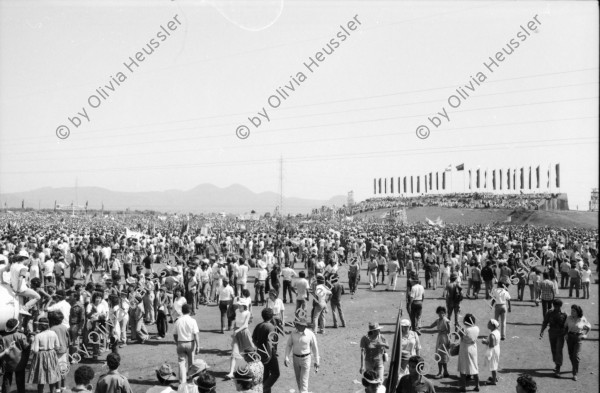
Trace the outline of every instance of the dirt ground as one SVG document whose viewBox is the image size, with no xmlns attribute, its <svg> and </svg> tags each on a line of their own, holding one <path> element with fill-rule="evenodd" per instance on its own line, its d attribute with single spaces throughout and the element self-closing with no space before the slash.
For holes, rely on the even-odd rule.
<svg viewBox="0 0 600 393">
<path fill-rule="evenodd" d="M 567 291 L 561 290 L 560 296 L 565 302 L 563 308 L 568 314 L 573 303 L 580 305 L 592 326 L 588 339 L 584 340 L 578 381 L 571 381 L 571 368 L 565 343 L 562 379 L 554 379 L 552 371 L 553 367 L 547 334 L 540 341 L 539 334 L 542 318 L 541 306 L 537 307 L 531 301 L 513 302 L 512 313 L 508 314 L 507 340 L 501 342 L 499 381 L 498 386 L 481 386 L 481 392 L 515 392 L 516 378 L 523 372 L 533 376 L 539 385 L 538 392 L 598 392 L 599 337 L 598 328 L 598 284 L 592 284 L 590 300 L 568 298 Z M 369 321 L 377 321 L 382 327 L 382 333 L 391 345 L 399 306 L 403 308 L 406 317 L 405 300 L 406 277 L 401 276 L 396 292 L 386 292 L 382 284 L 370 292 L 365 280 L 367 274 L 363 270 L 358 293 L 354 297 L 347 294 L 342 297 L 342 305 L 347 323 L 347 328 L 333 329 L 331 314 L 327 315 L 326 332 L 322 335 L 317 335 L 322 361 L 318 374 L 311 370 L 309 390 L 316 393 L 335 392 L 361 392 L 365 390 L 360 383 L 360 350 L 358 344 L 362 336 L 366 334 Z M 152 339 L 143 344 L 131 344 L 119 351 L 123 360 L 119 371 L 128 378 L 134 393 L 140 393 L 157 384 L 155 371 L 163 362 L 167 362 L 177 371 L 177 358 L 172 335 L 172 324 L 166 340 L 159 341 Z M 222 380 L 229 368 L 231 335 L 221 335 L 218 306 L 200 306 L 195 316 L 201 331 L 201 357 L 209 364 L 210 370 L 217 379 L 217 393 L 235 392 L 234 382 Z M 478 317 L 477 324 L 481 329 L 480 338 L 488 337 L 487 320 L 493 317 L 485 300 L 464 300 L 461 307 L 461 314 L 472 313 Z M 283 367 L 284 345 L 279 345 L 280 377 L 272 392 L 293 392 L 297 389 L 292 367 Z M 436 319 L 435 308 L 445 303 L 441 298 L 442 288 L 435 290 L 426 290 L 423 314 L 423 326 L 429 325 Z M 437 392 L 450 392 L 458 390 L 457 357 L 452 357 L 448 368 L 452 377 L 433 381 Z M 422 348 L 421 355 L 428 361 L 429 377 L 437 374 L 437 366 L 431 359 L 435 349 L 436 335 L 424 333 L 421 337 Z M 108 352 L 104 352 L 97 363 L 84 359 L 81 363 L 91 365 L 97 374 L 93 382 L 94 388 L 98 377 L 107 370 L 104 360 Z M 483 362 L 485 347 L 480 342 L 478 346 L 480 378 L 486 381 L 490 374 Z M 294 305 L 287 303 L 285 313 L 287 321 L 294 318 Z M 261 321 L 260 312 L 262 307 L 253 307 L 254 325 Z M 67 378 L 67 386 L 74 386 L 73 371 L 79 366 L 74 364 Z M 347 275 L 342 267 L 340 276 L 347 289 Z M 511 297 L 516 298 L 516 287 L 510 287 Z M 156 332 L 156 326 L 148 326 L 152 337 Z M 34 385 L 27 385 L 28 391 L 35 392 Z M 525 299 L 529 298 L 530 291 L 526 290 Z"/>
</svg>

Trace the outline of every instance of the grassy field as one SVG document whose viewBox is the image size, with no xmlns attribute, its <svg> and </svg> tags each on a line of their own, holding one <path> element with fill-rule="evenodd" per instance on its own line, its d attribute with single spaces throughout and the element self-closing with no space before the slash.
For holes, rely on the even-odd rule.
<svg viewBox="0 0 600 393">
<path fill-rule="evenodd" d="M 552 378 L 553 366 L 547 335 L 540 341 L 539 334 L 542 318 L 541 308 L 528 301 L 513 303 L 513 311 L 508 315 L 507 340 L 501 342 L 500 381 L 499 386 L 482 386 L 481 392 L 514 392 L 516 378 L 522 373 L 529 373 L 537 380 L 541 392 L 598 392 L 598 285 L 592 284 L 590 300 L 569 299 L 565 291 L 561 290 L 567 312 L 573 302 L 582 306 L 586 316 L 593 325 L 593 330 L 583 345 L 579 378 L 577 382 L 572 381 L 566 345 L 564 351 L 563 379 Z M 317 335 L 322 358 L 321 368 L 318 374 L 311 372 L 309 390 L 317 393 L 338 392 L 364 392 L 359 380 L 360 354 L 359 343 L 362 336 L 366 334 L 369 321 L 378 321 L 382 327 L 382 332 L 391 344 L 396 316 L 400 307 L 405 311 L 405 277 L 401 277 L 398 292 L 386 292 L 381 285 L 371 292 L 365 282 L 367 272 L 363 271 L 361 287 L 355 296 L 344 295 L 342 302 L 348 327 L 333 330 L 331 315 L 327 315 L 327 327 L 324 335 Z M 131 344 L 120 350 L 123 359 L 120 371 L 128 377 L 134 392 L 140 393 L 157 384 L 154 370 L 164 362 L 168 363 L 177 371 L 177 358 L 171 330 L 165 340 L 159 341 L 151 339 L 145 344 Z M 201 307 L 194 318 L 198 321 L 201 332 L 201 358 L 207 361 L 218 381 L 217 393 L 230 393 L 236 391 L 233 382 L 221 379 L 228 372 L 231 338 L 229 334 L 220 335 L 219 309 L 212 305 Z M 475 300 L 464 300 L 460 314 L 472 313 L 478 317 L 477 325 L 481 328 L 480 337 L 487 336 L 487 320 L 492 317 L 485 299 Z M 284 345 L 279 345 L 281 376 L 272 392 L 288 392 L 297 391 L 293 370 L 283 366 Z M 426 290 L 422 325 L 429 325 L 436 319 L 435 308 L 445 302 L 440 298 L 442 290 Z M 458 385 L 457 358 L 452 357 L 448 367 L 452 377 L 433 381 L 437 392 L 456 392 Z M 430 376 L 437 374 L 437 366 L 430 360 L 435 350 L 436 335 L 424 333 L 421 337 L 422 354 L 428 362 Z M 484 345 L 478 344 L 480 378 L 485 381 L 490 375 L 483 363 Z M 97 363 L 83 360 L 93 367 L 98 375 L 107 371 L 103 361 L 108 352 L 104 352 Z M 293 305 L 287 303 L 285 313 L 286 319 L 291 320 L 294 315 Z M 260 322 L 260 307 L 253 307 L 254 325 Z M 345 269 L 341 268 L 342 281 L 348 290 Z M 68 385 L 73 387 L 72 370 L 68 377 Z M 510 288 L 511 297 L 516 297 L 516 288 Z M 156 326 L 149 326 L 152 337 L 156 331 Z M 27 385 L 29 391 L 34 392 L 34 386 Z"/>
</svg>

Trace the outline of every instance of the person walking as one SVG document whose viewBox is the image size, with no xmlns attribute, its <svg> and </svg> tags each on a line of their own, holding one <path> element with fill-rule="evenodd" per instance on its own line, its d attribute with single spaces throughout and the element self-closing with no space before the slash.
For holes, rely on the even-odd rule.
<svg viewBox="0 0 600 393">
<path fill-rule="evenodd" d="M 37 384 L 37 392 L 42 393 L 44 389 L 44 385 L 48 384 L 50 389 L 50 393 L 54 393 L 56 383 L 60 381 L 60 377 L 58 363 L 58 358 L 56 353 L 60 348 L 60 344 L 59 339 L 55 332 L 49 329 L 49 320 L 45 317 L 38 318 L 38 325 L 39 333 L 34 336 L 31 350 L 33 354 L 32 358 L 28 383 L 33 384 Z"/>
<path fill-rule="evenodd" d="M 592 272 L 589 268 L 588 264 L 584 264 L 582 271 L 581 270 L 582 276 L 582 282 L 583 294 L 582 298 L 589 299 L 590 297 L 590 285 Z"/>
<path fill-rule="evenodd" d="M 460 311 L 460 305 L 463 299 L 462 292 L 462 288 L 458 280 L 458 274 L 453 272 L 450 276 L 450 280 L 448 281 L 444 290 L 445 295 L 446 299 L 446 306 L 448 313 L 448 319 L 451 320 L 452 319 L 452 315 L 454 312 L 455 320 L 454 326 L 458 326 L 458 315 Z"/>
<path fill-rule="evenodd" d="M 582 348 L 582 341 L 587 338 L 587 335 L 591 329 L 591 325 L 584 316 L 582 308 L 577 305 L 571 305 L 571 314 L 565 321 L 565 332 L 567 336 L 567 342 L 568 352 L 572 367 L 573 380 L 576 381 L 579 369 L 581 346 Z"/>
<path fill-rule="evenodd" d="M 312 331 L 307 329 L 307 322 L 305 318 L 300 318 L 295 321 L 296 331 L 292 332 L 288 340 L 285 352 L 285 359 L 284 364 L 287 368 L 290 363 L 290 355 L 293 355 L 293 364 L 296 381 L 299 393 L 308 393 L 308 387 L 311 361 L 314 355 L 314 367 L 316 374 L 319 369 L 320 359 L 316 335 Z"/>
<path fill-rule="evenodd" d="M 385 339 L 381 334 L 381 328 L 377 322 L 370 322 L 367 335 L 363 336 L 360 341 L 361 355 L 361 362 L 360 373 L 362 374 L 366 371 L 372 370 L 376 372 L 379 379 L 383 380 L 384 376 L 384 365 L 387 355 L 386 350 L 390 348 Z"/>
<path fill-rule="evenodd" d="M 572 263 L 569 272 L 570 283 L 569 288 L 569 297 L 573 297 L 572 296 L 573 289 L 575 289 L 576 294 L 576 298 L 579 298 L 581 284 L 582 274 L 578 267 L 576 263 Z"/>
<path fill-rule="evenodd" d="M 458 364 L 458 370 L 460 374 L 460 392 L 466 392 L 467 375 L 471 375 L 475 382 L 475 391 L 479 391 L 478 361 L 477 358 L 477 340 L 479 333 L 479 327 L 475 326 L 476 321 L 474 316 L 471 314 L 467 314 L 463 321 L 465 328 L 458 329 L 458 333 L 460 337 L 460 342 Z"/>
<path fill-rule="evenodd" d="M 333 319 L 333 328 L 338 328 L 338 325 L 336 317 L 336 310 L 339 315 L 339 319 L 341 323 L 341 327 L 344 328 L 346 327 L 346 322 L 344 316 L 343 310 L 341 304 L 341 298 L 345 291 L 344 286 L 339 281 L 339 277 L 337 273 L 334 273 L 330 278 L 332 285 L 333 283 L 331 290 L 332 294 L 330 299 L 331 307 L 331 311 Z"/>
<path fill-rule="evenodd" d="M 263 321 L 256 326 L 252 334 L 252 340 L 257 349 L 264 367 L 263 384 L 263 393 L 271 393 L 271 390 L 280 376 L 280 372 L 277 351 L 277 342 L 271 338 L 278 334 L 273 319 L 273 311 L 269 308 L 264 308 L 261 313 Z"/>
<path fill-rule="evenodd" d="M 542 305 L 542 318 L 545 318 L 545 316 L 550 309 L 553 301 L 558 290 L 554 281 L 550 280 L 548 272 L 543 272 L 543 280 L 540 284 L 540 298 Z"/>
<path fill-rule="evenodd" d="M 332 293 L 325 285 L 325 280 L 322 274 L 317 274 L 316 286 L 313 292 L 314 297 L 313 304 L 312 314 L 311 319 L 311 324 L 313 328 L 318 328 L 317 332 L 320 334 L 323 334 L 325 329 L 325 312 L 327 308 L 327 303 Z"/>
<path fill-rule="evenodd" d="M 410 291 L 408 308 L 410 315 L 412 329 L 419 335 L 421 335 L 420 331 L 421 317 L 422 312 L 423 308 L 424 296 L 424 289 L 419 280 L 414 281 Z"/>
<path fill-rule="evenodd" d="M 348 275 L 350 294 L 353 295 L 355 294 L 359 281 L 359 275 L 361 267 L 359 261 L 359 257 L 354 256 L 349 259 Z"/>
<path fill-rule="evenodd" d="M 183 315 L 174 323 L 174 333 L 173 335 L 177 350 L 179 369 L 179 377 L 181 385 L 187 381 L 187 375 L 188 367 L 192 365 L 194 361 L 194 354 L 200 354 L 200 349 L 199 330 L 197 322 L 190 315 L 190 304 L 183 304 L 182 309 Z"/>
<path fill-rule="evenodd" d="M 511 311 L 510 295 L 505 286 L 506 284 L 502 282 L 498 282 L 497 287 L 494 292 L 493 296 L 492 305 L 494 305 L 494 319 L 498 321 L 500 325 L 501 340 L 505 340 L 506 336 L 506 322 L 507 318 L 506 313 Z"/>
<path fill-rule="evenodd" d="M 292 292 L 293 292 L 292 279 L 297 276 L 293 268 L 291 268 L 289 262 L 285 262 L 285 267 L 281 270 L 281 275 L 283 278 L 283 303 L 287 303 L 287 296 L 289 293 L 290 303 L 294 303 Z"/>
<path fill-rule="evenodd" d="M 398 260 L 395 254 L 392 254 L 391 260 L 388 264 L 388 278 L 389 276 L 388 288 L 386 288 L 386 291 L 395 291 L 397 283 L 398 271 L 400 267 Z M 434 290 L 436 285 L 434 281 Z"/>
<path fill-rule="evenodd" d="M 563 350 L 565 341 L 564 326 L 568 315 L 561 310 L 563 303 L 561 299 L 553 299 L 553 308 L 546 313 L 540 332 L 540 339 L 542 339 L 544 332 L 547 327 L 549 328 L 548 333 L 549 339 L 553 362 L 555 363 L 554 375 L 556 378 L 560 378 L 560 371 L 563 361 Z"/>
<path fill-rule="evenodd" d="M 566 289 L 569 285 L 569 272 L 571 268 L 569 261 L 565 259 L 566 260 L 563 260 L 559 267 L 560 268 L 561 284 L 561 289 Z"/>
<path fill-rule="evenodd" d="M 228 307 L 232 305 L 234 297 L 234 290 L 231 285 L 229 285 L 229 277 L 223 277 L 222 281 L 223 285 L 218 294 L 218 303 L 220 312 L 221 328 L 221 334 L 224 334 L 226 322 L 227 320 L 227 330 L 229 331 L 231 328 L 231 321 L 227 317 L 227 313 Z"/>
</svg>

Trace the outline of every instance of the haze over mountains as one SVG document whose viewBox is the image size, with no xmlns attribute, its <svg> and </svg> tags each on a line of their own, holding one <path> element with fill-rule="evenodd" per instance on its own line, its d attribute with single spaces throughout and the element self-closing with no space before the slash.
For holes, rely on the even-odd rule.
<svg viewBox="0 0 600 393">
<path fill-rule="evenodd" d="M 252 209 L 261 214 L 272 212 L 279 203 L 279 194 L 272 192 L 255 193 L 241 185 L 235 184 L 225 188 L 220 188 L 210 184 L 203 184 L 187 191 L 176 190 L 137 192 L 119 192 L 97 187 L 79 187 L 57 188 L 47 187 L 25 192 L 0 194 L 0 201 L 3 208 L 5 201 L 9 209 L 20 209 L 24 199 L 26 208 L 32 208 L 53 209 L 55 201 L 62 205 L 69 205 L 76 202 L 81 206 L 85 206 L 87 200 L 89 210 L 101 209 L 104 203 L 104 210 L 153 210 L 163 212 L 177 212 L 208 213 L 215 212 L 240 213 L 249 213 Z M 346 196 L 335 196 L 328 200 L 316 200 L 297 198 L 283 198 L 284 214 L 308 213 L 313 209 L 324 205 L 340 207 L 346 203 Z"/>
</svg>

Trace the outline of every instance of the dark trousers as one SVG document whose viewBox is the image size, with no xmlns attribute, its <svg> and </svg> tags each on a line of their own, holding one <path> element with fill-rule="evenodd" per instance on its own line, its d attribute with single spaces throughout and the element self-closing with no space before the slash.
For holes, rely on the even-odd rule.
<svg viewBox="0 0 600 393">
<path fill-rule="evenodd" d="M 420 327 L 420 320 L 422 312 L 422 301 L 412 301 L 410 311 L 410 317 L 412 329 L 414 331 L 418 331 Z"/>
<path fill-rule="evenodd" d="M 548 311 L 552 308 L 552 304 L 553 300 L 541 300 L 542 306 L 542 313 L 543 311 L 542 320 L 543 320 Z"/>
<path fill-rule="evenodd" d="M 260 280 L 256 282 L 255 287 L 255 297 L 254 301 L 258 306 L 259 300 L 260 297 L 260 303 L 263 304 L 265 303 L 265 282 L 266 281 Z"/>
<path fill-rule="evenodd" d="M 578 374 L 579 364 L 580 360 L 581 342 L 580 337 L 576 334 L 567 334 L 567 343 L 569 358 L 571 362 L 574 375 Z"/>
<path fill-rule="evenodd" d="M 11 385 L 12 384 L 13 374 L 16 376 L 15 380 L 17 388 L 17 393 L 25 393 L 25 378 L 26 370 L 16 371 L 6 369 L 3 377 L 2 388 L 2 393 L 8 393 Z"/>
<path fill-rule="evenodd" d="M 566 289 L 568 287 L 569 283 L 569 277 L 568 273 L 561 273 L 561 287 L 562 289 Z"/>
<path fill-rule="evenodd" d="M 225 324 L 227 320 L 227 312 L 228 306 L 230 302 L 228 301 L 219 301 L 219 306 L 221 321 L 221 331 L 224 331 Z M 231 321 L 229 321 L 228 326 L 227 324 L 229 330 L 231 327 Z"/>
<path fill-rule="evenodd" d="M 156 318 L 157 330 L 158 336 L 165 338 L 168 330 L 168 324 L 166 315 L 165 310 L 158 310 L 157 319 Z"/>
<path fill-rule="evenodd" d="M 132 274 L 131 264 L 129 263 L 124 263 L 123 266 L 124 275 L 125 279 L 129 278 Z"/>
<path fill-rule="evenodd" d="M 562 331 L 557 332 L 549 331 L 549 338 L 551 349 L 553 361 L 557 367 L 561 367 L 563 362 L 563 352 L 565 337 Z"/>
<path fill-rule="evenodd" d="M 378 265 L 377 268 L 376 278 L 379 283 L 383 284 L 385 279 L 385 265 Z M 381 281 L 379 281 L 379 275 L 381 272 Z"/>
<path fill-rule="evenodd" d="M 189 305 L 190 305 L 191 309 L 191 313 L 192 315 L 195 314 L 196 304 L 196 297 L 194 292 L 190 291 L 188 291 L 188 292 L 186 295 L 186 300 Z"/>
<path fill-rule="evenodd" d="M 280 372 L 277 354 L 274 352 L 271 358 L 268 363 L 264 364 L 263 387 L 263 393 L 271 393 L 271 389 L 279 378 L 280 376 Z"/>
<path fill-rule="evenodd" d="M 572 279 L 570 280 L 569 293 L 569 297 L 572 297 L 572 292 L 575 287 L 576 297 L 579 298 L 580 292 L 580 283 L 579 279 Z"/>
<path fill-rule="evenodd" d="M 458 316 L 460 309 L 460 308 L 459 304 L 450 303 L 447 300 L 446 305 L 448 315 L 448 319 L 451 320 L 453 312 L 454 312 L 455 320 L 455 325 L 458 325 Z"/>
<path fill-rule="evenodd" d="M 283 302 L 286 303 L 287 303 L 286 296 L 288 293 L 290 298 L 290 303 L 293 303 L 292 290 L 292 282 L 287 280 L 283 280 Z"/>
<path fill-rule="evenodd" d="M 357 276 L 358 275 L 354 273 L 350 273 L 348 274 L 349 284 L 349 288 L 351 293 L 352 293 L 356 292 L 358 281 Z"/>
</svg>

